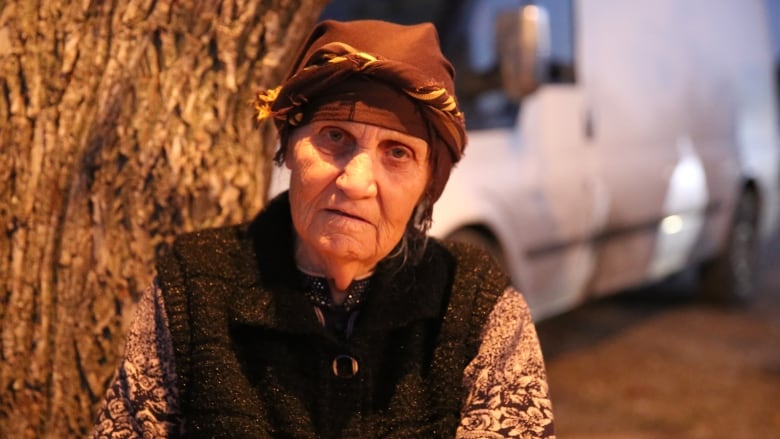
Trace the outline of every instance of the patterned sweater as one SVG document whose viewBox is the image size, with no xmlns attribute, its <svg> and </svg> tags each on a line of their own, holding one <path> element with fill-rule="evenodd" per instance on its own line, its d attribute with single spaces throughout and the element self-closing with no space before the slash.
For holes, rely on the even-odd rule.
<svg viewBox="0 0 780 439">
<path fill-rule="evenodd" d="M 468 395 L 463 404 L 460 426 L 456 438 L 553 438 L 553 416 L 540 348 L 527 306 L 519 293 L 510 286 L 497 302 L 484 329 L 479 353 L 464 371 L 463 383 Z M 148 288 L 138 306 L 134 320 L 127 337 L 124 357 L 108 390 L 93 431 L 93 438 L 174 438 L 179 436 L 180 418 L 172 342 L 161 292 L 156 283 Z"/>
</svg>

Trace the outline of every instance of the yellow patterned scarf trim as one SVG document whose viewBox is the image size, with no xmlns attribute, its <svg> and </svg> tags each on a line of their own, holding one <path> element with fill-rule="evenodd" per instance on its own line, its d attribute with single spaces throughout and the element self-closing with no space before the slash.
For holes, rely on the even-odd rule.
<svg viewBox="0 0 780 439">
<path fill-rule="evenodd" d="M 258 122 L 264 120 L 272 115 L 271 107 L 277 98 L 282 86 L 277 86 L 277 87 L 263 91 L 257 93 L 255 103 L 256 115 L 256 119 Z"/>
<path fill-rule="evenodd" d="M 337 50 L 321 54 L 320 62 L 304 67 L 299 74 L 304 71 L 309 72 L 323 67 L 327 65 L 331 66 L 346 63 L 352 63 L 350 70 L 357 72 L 362 72 L 382 61 L 367 53 L 358 51 L 354 48 L 344 43 L 333 43 L 331 49 Z M 456 101 L 444 87 L 427 86 L 414 89 L 402 88 L 403 92 L 412 98 L 438 111 L 448 114 L 452 117 L 462 120 L 463 114 L 458 110 Z M 272 108 L 279 95 L 282 85 L 278 87 L 257 93 L 255 102 L 256 118 L 258 122 L 274 116 Z M 301 113 L 293 112 L 287 122 L 296 127 L 302 118 Z"/>
</svg>

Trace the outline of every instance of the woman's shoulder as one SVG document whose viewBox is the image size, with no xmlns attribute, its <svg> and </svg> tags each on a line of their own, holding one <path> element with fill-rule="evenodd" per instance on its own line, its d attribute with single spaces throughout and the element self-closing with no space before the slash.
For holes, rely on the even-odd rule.
<svg viewBox="0 0 780 439">
<path fill-rule="evenodd" d="M 171 243 L 162 246 L 157 256 L 157 270 L 167 272 L 174 268 L 181 269 L 185 268 L 201 270 L 223 269 L 225 267 L 217 267 L 230 263 L 228 255 L 233 254 L 244 245 L 247 226 L 242 224 L 200 230 L 177 235 Z"/>
<path fill-rule="evenodd" d="M 283 233 L 277 233 L 277 231 L 286 231 L 290 229 L 289 204 L 286 192 L 267 202 L 265 207 L 252 219 L 239 223 L 201 229 L 176 235 L 172 242 L 163 248 L 161 254 L 178 253 L 184 256 L 205 253 L 211 255 L 218 255 L 236 247 L 244 248 L 260 235 L 267 235 L 276 236 Z"/>
<path fill-rule="evenodd" d="M 510 281 L 509 277 L 501 266 L 489 252 L 480 246 L 453 240 L 443 240 L 433 239 L 434 245 L 438 246 L 442 251 L 454 258 L 456 273 L 486 281 L 490 281 L 496 284 L 501 291 L 509 285 Z"/>
<path fill-rule="evenodd" d="M 169 247 L 172 249 L 194 248 L 223 247 L 233 241 L 240 240 L 247 232 L 248 226 L 247 222 L 242 224 L 230 225 L 202 229 L 194 231 L 182 233 L 175 236 Z"/>
</svg>

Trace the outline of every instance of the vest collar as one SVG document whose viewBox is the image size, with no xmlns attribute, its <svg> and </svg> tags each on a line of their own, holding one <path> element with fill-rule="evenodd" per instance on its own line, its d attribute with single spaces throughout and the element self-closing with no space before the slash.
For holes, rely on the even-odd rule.
<svg viewBox="0 0 780 439">
<path fill-rule="evenodd" d="M 255 326 L 296 333 L 321 333 L 323 329 L 317 320 L 310 301 L 298 287 L 297 272 L 293 255 L 294 239 L 288 194 L 285 192 L 269 202 L 265 209 L 246 227 L 242 245 L 244 255 L 239 256 L 254 262 L 250 264 L 242 264 L 241 269 L 250 271 L 238 279 L 250 279 L 247 285 L 237 285 L 228 301 L 228 311 L 232 324 Z M 415 321 L 435 318 L 444 312 L 445 294 L 449 294 L 453 258 L 434 241 L 430 239 L 420 264 L 414 265 L 407 264 L 398 269 L 398 260 L 390 258 L 380 262 L 365 295 L 354 335 L 379 332 L 387 332 Z"/>
</svg>

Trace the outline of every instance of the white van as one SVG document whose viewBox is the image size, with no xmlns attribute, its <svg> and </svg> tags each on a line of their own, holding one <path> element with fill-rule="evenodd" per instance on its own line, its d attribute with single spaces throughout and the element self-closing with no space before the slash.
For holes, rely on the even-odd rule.
<svg viewBox="0 0 780 439">
<path fill-rule="evenodd" d="M 434 211 L 432 235 L 473 241 L 488 247 L 506 267 L 529 302 L 536 320 L 562 312 L 588 299 L 656 281 L 692 268 L 699 269 L 703 294 L 722 299 L 747 299 L 753 292 L 757 251 L 778 224 L 780 147 L 770 38 L 764 0 L 657 0 L 642 2 L 618 0 L 467 0 L 361 2 L 334 0 L 326 11 L 327 19 L 378 18 L 401 22 L 433 21 L 438 26 L 443 48 L 456 67 L 458 96 L 466 113 L 469 139 L 464 160 L 458 165 Z"/>
</svg>

